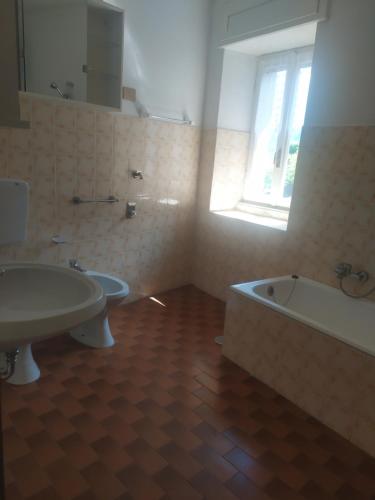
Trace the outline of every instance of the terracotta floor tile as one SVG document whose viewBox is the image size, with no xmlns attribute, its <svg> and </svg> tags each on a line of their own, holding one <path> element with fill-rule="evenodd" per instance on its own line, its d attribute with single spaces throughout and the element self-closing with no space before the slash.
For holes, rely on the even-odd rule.
<svg viewBox="0 0 375 500">
<path fill-rule="evenodd" d="M 86 442 L 90 443 L 108 435 L 104 427 L 96 421 L 95 416 L 87 412 L 83 413 L 71 418 L 70 421 L 74 428 L 74 432 L 80 434 Z"/>
<path fill-rule="evenodd" d="M 126 447 L 126 450 L 129 455 L 134 461 L 138 465 L 142 468 L 144 472 L 150 476 L 152 476 L 164 468 L 168 465 L 167 461 L 145 441 L 141 439 L 138 439 Z"/>
<path fill-rule="evenodd" d="M 260 489 L 245 476 L 241 473 L 238 473 L 226 483 L 226 487 L 237 497 L 241 500 L 270 500 L 270 498 L 265 492 Z M 318 500 L 318 498 L 315 499 Z"/>
<path fill-rule="evenodd" d="M 196 408 L 202 404 L 202 400 L 194 395 L 192 392 L 182 386 L 175 386 L 173 389 L 169 390 L 169 393 L 172 397 L 172 402 L 176 400 L 182 402 L 186 406 L 193 409 Z"/>
<path fill-rule="evenodd" d="M 266 452 L 267 448 L 254 437 L 235 427 L 232 427 L 223 434 L 238 447 L 254 458 L 258 458 L 262 456 Z"/>
<path fill-rule="evenodd" d="M 105 419 L 113 415 L 113 409 L 103 401 L 102 401 L 97 395 L 93 394 L 84 398 L 80 399 L 80 405 L 82 409 L 80 413 L 88 413 L 93 416 L 95 420 L 101 422 Z"/>
<path fill-rule="evenodd" d="M 343 479 L 338 476 L 330 471 L 323 465 L 319 465 L 312 461 L 306 456 L 302 452 L 293 462 L 294 465 L 305 474 L 305 476 L 311 479 L 319 485 L 324 490 L 331 494 L 335 494 L 337 490 L 341 487 L 343 483 Z"/>
<path fill-rule="evenodd" d="M 172 440 L 181 447 L 188 451 L 190 451 L 202 444 L 200 439 L 188 429 L 177 420 L 173 419 L 167 424 L 162 427 L 163 430 L 170 438 Z"/>
<path fill-rule="evenodd" d="M 18 434 L 24 438 L 31 436 L 36 433 L 44 430 L 44 426 L 40 419 L 34 415 L 30 409 L 25 407 L 14 413 L 10 414 L 11 421 Z"/>
<path fill-rule="evenodd" d="M 61 447 L 59 442 L 57 442 L 47 431 L 43 431 L 33 435 L 29 437 L 26 441 L 30 448 L 31 452 L 35 459 L 40 465 L 44 467 L 64 457 L 64 452 Z"/>
<path fill-rule="evenodd" d="M 269 483 L 265 488 L 265 492 L 273 499 L 282 500 L 303 500 L 303 497 L 298 493 L 291 489 L 284 483 L 280 479 L 275 479 Z"/>
<path fill-rule="evenodd" d="M 158 500 L 165 497 L 165 493 L 152 478 L 144 473 L 141 468 L 136 465 L 130 465 L 130 466 L 117 474 L 117 475 L 120 480 L 126 487 L 134 498 L 138 500 Z"/>
<path fill-rule="evenodd" d="M 282 460 L 281 458 L 271 452 L 266 452 L 263 456 L 259 458 L 259 463 L 263 465 L 266 469 L 274 471 L 275 475 L 289 487 L 295 491 L 299 491 L 308 481 L 308 477 L 300 470 L 292 464 Z"/>
<path fill-rule="evenodd" d="M 144 419 L 138 421 L 131 426 L 140 438 L 141 437 L 147 442 L 155 449 L 158 449 L 171 441 L 171 439 L 162 429 L 157 427 L 149 418 L 145 417 Z"/>
<path fill-rule="evenodd" d="M 181 424 L 190 429 L 202 423 L 202 419 L 192 410 L 184 405 L 181 401 L 175 401 L 166 407 L 166 409 L 170 415 L 176 418 Z"/>
<path fill-rule="evenodd" d="M 192 452 L 192 456 L 208 470 L 218 479 L 223 482 L 225 482 L 235 475 L 237 473 L 237 469 L 228 461 L 214 450 L 207 445 L 203 445 L 196 449 Z"/>
<path fill-rule="evenodd" d="M 161 471 L 154 477 L 155 481 L 160 487 L 164 491 L 166 492 L 168 499 L 173 500 L 200 500 L 204 497 L 196 490 L 174 469 L 170 465 Z"/>
<path fill-rule="evenodd" d="M 236 448 L 231 451 L 225 455 L 225 458 L 235 467 L 244 474 L 255 483 L 258 487 L 263 487 L 269 483 L 274 477 L 275 473 L 262 465 L 239 448 Z"/>
<path fill-rule="evenodd" d="M 108 436 L 97 441 L 92 443 L 92 447 L 103 462 L 107 464 L 108 468 L 115 473 L 126 468 L 128 466 L 133 463 L 133 459 L 129 455 L 123 448 L 114 438 Z"/>
<path fill-rule="evenodd" d="M 11 462 L 18 459 L 30 454 L 30 448 L 25 440 L 21 438 L 12 427 L 8 432 L 5 433 L 4 438 L 3 447 L 4 445 L 4 453 L 7 458 L 7 462 Z"/>
<path fill-rule="evenodd" d="M 305 498 L 309 500 L 334 500 L 335 496 L 325 491 L 317 484 L 313 481 L 309 481 L 309 482 L 305 484 L 303 488 L 301 489 L 300 494 Z"/>
<path fill-rule="evenodd" d="M 52 401 L 54 404 L 64 416 L 68 418 L 78 415 L 84 411 L 83 407 L 79 400 L 76 399 L 73 395 L 66 392 L 67 393 L 62 393 L 52 398 Z"/>
<path fill-rule="evenodd" d="M 109 316 L 117 345 L 109 349 L 91 349 L 75 342 L 68 334 L 36 344 L 32 347 L 42 373 L 40 380 L 27 386 L 3 385 L 3 426 L 5 445 L 7 500 L 212 500 L 374 500 L 375 461 L 272 390 L 223 357 L 214 338 L 222 333 L 224 321 L 224 304 L 193 287 L 189 286 L 157 295 L 165 308 L 147 299 L 113 309 Z"/>
<path fill-rule="evenodd" d="M 33 456 L 30 454 L 14 461 L 9 465 L 17 485 L 17 489 L 27 498 L 45 489 L 50 486 L 49 478 L 46 472 L 38 463 Z"/>
<path fill-rule="evenodd" d="M 221 412 L 231 407 L 231 403 L 225 398 L 221 395 L 216 394 L 208 388 L 203 386 L 204 387 L 200 387 L 194 391 L 194 395 L 200 399 L 204 403 L 212 408 L 216 411 Z"/>
<path fill-rule="evenodd" d="M 160 427 L 170 422 L 174 417 L 167 411 L 161 407 L 153 401 L 149 399 L 146 399 L 136 405 L 142 414 L 146 416 L 151 419 L 156 426 Z"/>
<path fill-rule="evenodd" d="M 224 432 L 232 426 L 233 422 L 230 417 L 225 416 L 220 411 L 218 412 L 206 404 L 202 404 L 202 405 L 194 410 L 200 417 L 203 420 L 207 422 L 219 432 Z"/>
<path fill-rule="evenodd" d="M 205 443 L 219 454 L 224 455 L 233 449 L 235 446 L 234 442 L 226 438 L 223 434 L 219 432 L 206 422 L 202 422 L 191 431 L 198 436 Z"/>
<path fill-rule="evenodd" d="M 72 500 L 89 489 L 89 486 L 80 473 L 69 460 L 68 456 L 51 464 L 46 468 L 50 481 L 57 492 L 64 500 Z"/>
<path fill-rule="evenodd" d="M 109 500 L 115 500 L 125 493 L 126 489 L 124 485 L 110 470 L 107 465 L 100 462 L 95 462 L 87 467 L 82 471 L 82 475 L 85 479 L 89 486 L 94 498 L 100 500 L 104 499 Z"/>
<path fill-rule="evenodd" d="M 68 436 L 59 442 L 61 448 L 72 465 L 79 470 L 85 468 L 94 463 L 98 460 L 98 456 L 93 447 L 87 444 L 82 438 L 79 434 L 75 433 Z"/>
<path fill-rule="evenodd" d="M 59 410 L 54 410 L 50 412 L 41 416 L 40 419 L 43 423 L 44 427 L 51 436 L 57 441 L 58 441 L 74 433 L 75 429 L 69 419 L 65 417 Z"/>
<path fill-rule="evenodd" d="M 53 487 L 50 487 L 30 497 L 30 500 L 61 500 L 62 497 L 61 497 Z M 13 499 L 13 497 L 9 497 L 11 498 Z"/>
<path fill-rule="evenodd" d="M 236 498 L 231 491 L 227 488 L 213 475 L 206 471 L 202 471 L 192 479 L 191 483 L 195 489 L 199 491 L 203 495 L 206 500 L 235 500 Z"/>
</svg>

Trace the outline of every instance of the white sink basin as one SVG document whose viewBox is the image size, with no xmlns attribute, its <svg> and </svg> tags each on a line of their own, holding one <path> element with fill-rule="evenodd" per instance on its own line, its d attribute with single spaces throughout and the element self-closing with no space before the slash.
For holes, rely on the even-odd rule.
<svg viewBox="0 0 375 500">
<path fill-rule="evenodd" d="M 106 301 L 102 287 L 96 282 L 84 274 L 65 268 L 46 265 L 17 263 L 13 264 L 0 265 L 0 351 L 4 351 L 40 340 L 67 331 L 99 314 L 104 309 Z"/>
</svg>

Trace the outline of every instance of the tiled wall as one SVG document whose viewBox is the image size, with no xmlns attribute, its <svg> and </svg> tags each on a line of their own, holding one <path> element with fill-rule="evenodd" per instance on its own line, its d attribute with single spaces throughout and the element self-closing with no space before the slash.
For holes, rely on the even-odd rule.
<svg viewBox="0 0 375 500">
<path fill-rule="evenodd" d="M 375 457 L 375 409 L 374 402 L 375 358 L 315 330 L 236 293 L 230 292 L 226 318 L 224 352 L 227 357 L 275 390 L 319 420 Z"/>
<path fill-rule="evenodd" d="M 217 133 L 214 166 L 214 171 L 210 203 L 210 210 L 221 210 L 232 209 L 242 197 L 243 185 L 248 160 L 250 135 L 249 133 L 223 129 L 218 129 Z"/>
<path fill-rule="evenodd" d="M 102 110 L 96 107 L 21 94 L 22 116 L 31 121 L 31 130 L 0 129 L 0 177 L 20 178 L 29 181 L 31 186 L 31 207 L 28 243 L 0 249 L 0 261 L 14 260 L 39 261 L 66 265 L 68 258 L 79 258 L 85 267 L 116 275 L 128 281 L 134 298 L 182 285 L 191 281 L 197 173 L 199 157 L 200 129 L 135 118 Z M 73 205 L 70 200 L 75 194 L 84 198 L 116 196 L 121 202 L 113 205 Z M 129 200 L 137 202 L 139 215 L 133 221 L 125 218 L 126 204 Z M 143 170 L 144 181 L 131 180 L 128 169 Z M 58 233 L 69 242 L 65 245 L 57 246 L 51 243 L 51 238 Z"/>
<path fill-rule="evenodd" d="M 194 272 L 194 283 L 212 295 L 225 299 L 228 285 L 263 278 L 295 273 L 332 285 L 338 285 L 333 271 L 336 264 L 341 261 L 351 262 L 358 269 L 364 268 L 375 276 L 375 127 L 356 127 L 326 128 L 305 128 L 303 137 L 288 230 L 283 231 L 220 216 L 209 212 L 209 203 L 216 143 L 216 131 L 210 130 L 204 133 L 202 148 L 198 203 L 199 211 Z"/>
</svg>

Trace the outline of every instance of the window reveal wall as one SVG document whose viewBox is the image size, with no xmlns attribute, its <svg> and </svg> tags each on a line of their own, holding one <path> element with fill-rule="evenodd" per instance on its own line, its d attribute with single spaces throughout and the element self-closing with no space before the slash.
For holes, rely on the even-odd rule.
<svg viewBox="0 0 375 500">
<path fill-rule="evenodd" d="M 331 268 L 340 260 L 348 261 L 375 274 L 374 247 L 374 213 L 375 173 L 373 167 L 375 160 L 375 125 L 374 107 L 367 104 L 373 101 L 375 62 L 371 49 L 374 32 L 370 25 L 375 13 L 375 4 L 370 0 L 361 1 L 361 8 L 350 0 L 332 0 L 329 21 L 319 24 L 315 52 L 315 73 L 312 80 L 310 106 L 307 125 L 302 138 L 300 170 L 296 178 L 295 192 L 288 232 L 284 232 L 222 217 L 208 212 L 216 147 L 218 99 L 222 61 L 217 48 L 220 44 L 225 15 L 222 5 L 217 4 L 211 46 L 207 99 L 199 184 L 197 244 L 194 272 L 194 283 L 210 293 L 225 300 L 227 285 L 295 272 L 328 284 L 337 285 Z M 257 2 L 244 1 L 231 3 L 243 8 Z"/>
</svg>

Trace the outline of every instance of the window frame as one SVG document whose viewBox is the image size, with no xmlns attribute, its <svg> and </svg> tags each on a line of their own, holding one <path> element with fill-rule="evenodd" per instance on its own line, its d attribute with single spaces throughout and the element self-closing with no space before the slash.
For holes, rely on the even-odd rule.
<svg viewBox="0 0 375 500">
<path fill-rule="evenodd" d="M 290 141 L 289 127 L 297 94 L 296 93 L 300 70 L 307 67 L 312 67 L 314 49 L 314 45 L 271 54 L 259 57 L 257 68 L 254 96 L 254 105 L 252 114 L 251 125 L 252 134 L 247 165 L 245 174 L 242 198 L 239 204 L 240 209 L 246 207 L 248 211 L 253 207 L 258 213 L 259 207 L 272 213 L 274 211 L 288 213 L 290 208 L 289 204 L 273 203 L 281 199 L 280 193 L 283 188 L 287 171 L 287 160 L 289 155 Z M 254 167 L 255 143 L 256 145 L 255 129 L 260 103 L 261 86 L 265 74 L 282 70 L 287 71 L 286 78 L 280 131 L 278 138 L 272 177 L 272 194 L 267 201 L 248 197 L 246 193 L 251 180 L 252 171 Z"/>
</svg>

